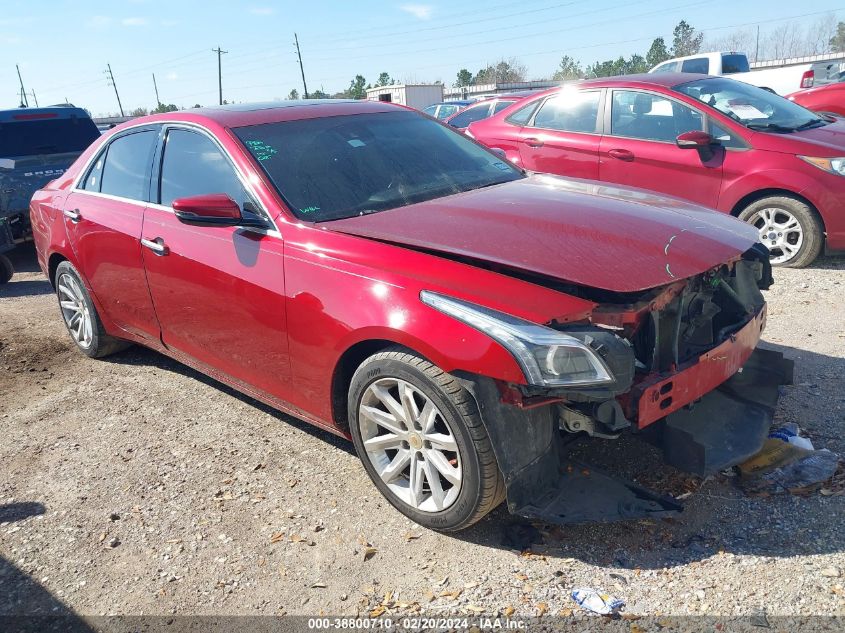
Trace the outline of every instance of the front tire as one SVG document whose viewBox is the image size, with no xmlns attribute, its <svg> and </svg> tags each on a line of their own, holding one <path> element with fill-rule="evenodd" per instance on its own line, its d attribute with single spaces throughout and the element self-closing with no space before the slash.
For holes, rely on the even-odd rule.
<svg viewBox="0 0 845 633">
<path fill-rule="evenodd" d="M 55 286 L 61 313 L 69 334 L 79 350 L 91 358 L 100 358 L 127 348 L 129 343 L 107 334 L 94 305 L 76 269 L 67 261 L 63 261 L 58 266 L 55 273 Z"/>
<path fill-rule="evenodd" d="M 821 222 L 815 211 L 807 204 L 797 199 L 785 196 L 771 196 L 756 201 L 747 206 L 738 214 L 738 218 L 754 226 L 760 232 L 760 240 L 770 251 L 771 263 L 776 266 L 795 268 L 803 268 L 811 264 L 821 253 L 824 243 L 824 234 Z"/>
<path fill-rule="evenodd" d="M 461 530 L 480 520 L 505 499 L 505 487 L 489 439 L 472 396 L 456 379 L 426 360 L 399 346 L 368 357 L 353 375 L 349 391 L 348 408 L 351 433 L 356 450 L 374 484 L 394 507 L 417 523 L 428 528 L 446 532 Z"/>
</svg>

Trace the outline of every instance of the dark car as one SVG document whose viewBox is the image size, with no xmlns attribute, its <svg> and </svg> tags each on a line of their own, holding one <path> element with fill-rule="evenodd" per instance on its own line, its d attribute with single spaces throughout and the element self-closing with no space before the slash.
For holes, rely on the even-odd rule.
<svg viewBox="0 0 845 633">
<path fill-rule="evenodd" d="M 758 452 L 768 433 L 779 388 L 789 371 L 779 352 L 757 348 L 767 316 L 763 290 L 772 283 L 771 266 L 752 226 L 672 197 L 594 183 L 525 173 L 478 143 L 423 114 L 385 102 L 327 100 L 200 109 L 140 118 L 103 135 L 66 173 L 33 196 L 31 212 L 39 264 L 54 286 L 67 330 L 81 353 L 102 357 L 133 342 L 155 349 L 281 410 L 353 441 L 369 477 L 386 499 L 409 518 L 432 529 L 452 531 L 470 526 L 506 499 L 511 513 L 562 523 L 658 516 L 681 509 L 675 501 L 579 464 L 567 449 L 578 434 L 606 443 L 633 431 L 660 443 L 669 464 L 704 475 L 732 466 Z M 324 482 L 340 490 L 349 482 Z"/>
<path fill-rule="evenodd" d="M 4 254 L 16 245 L 31 238 L 31 234 L 27 210 L 33 193 L 50 181 L 63 174 L 89 144 L 101 135 L 85 110 L 76 107 L 58 106 L 42 108 L 24 108 L 0 111 L 0 283 L 6 283 L 12 276 L 12 264 Z"/>
</svg>

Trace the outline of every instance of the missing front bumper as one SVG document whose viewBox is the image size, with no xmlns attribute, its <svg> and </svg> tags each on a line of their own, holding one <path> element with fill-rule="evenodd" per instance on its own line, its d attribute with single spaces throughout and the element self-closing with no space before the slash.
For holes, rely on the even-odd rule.
<svg viewBox="0 0 845 633">
<path fill-rule="evenodd" d="M 503 403 L 495 383 L 484 377 L 467 377 L 462 381 L 475 397 L 506 485 L 508 509 L 512 514 L 559 524 L 618 521 L 646 517 L 665 517 L 679 512 L 684 508 L 672 498 L 612 476 L 571 458 L 562 440 L 553 406 L 524 409 Z M 661 434 L 665 460 L 677 468 L 698 474 L 705 474 L 737 464 L 759 451 L 767 435 L 778 396 L 778 386 L 792 381 L 792 363 L 777 352 L 757 349 L 738 374 L 691 406 L 669 415 Z"/>
</svg>

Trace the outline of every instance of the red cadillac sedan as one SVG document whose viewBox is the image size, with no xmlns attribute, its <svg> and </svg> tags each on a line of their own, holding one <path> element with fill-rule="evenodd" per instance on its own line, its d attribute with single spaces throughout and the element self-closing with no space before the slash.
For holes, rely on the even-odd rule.
<svg viewBox="0 0 845 633">
<path fill-rule="evenodd" d="M 399 106 L 370 102 L 310 101 L 193 110 L 141 118 L 112 130 L 90 147 L 66 173 L 35 194 L 30 210 L 40 266 L 56 290 L 62 318 L 76 347 L 94 359 L 136 343 L 159 351 L 257 399 L 351 440 L 375 485 L 394 507 L 422 525 L 449 532 L 470 526 L 506 499 L 512 513 L 558 522 L 624 519 L 677 512 L 676 501 L 578 463 L 567 451 L 575 435 L 603 442 L 648 429 L 669 463 L 701 474 L 728 467 L 757 452 L 767 434 L 780 383 L 789 379 L 789 366 L 778 353 L 755 349 L 766 321 L 762 291 L 772 283 L 768 254 L 757 242 L 757 231 L 735 219 L 677 200 L 592 182 L 527 175 L 489 150 L 431 118 Z"/>
<path fill-rule="evenodd" d="M 469 126 L 468 133 L 528 170 L 634 186 L 679 197 L 732 215 L 757 227 L 760 240 L 770 251 L 773 264 L 800 268 L 811 264 L 826 246 L 831 251 L 845 250 L 845 122 L 821 116 L 770 92 L 729 78 L 683 73 L 665 73 L 588 80 L 543 93 Z"/>
</svg>

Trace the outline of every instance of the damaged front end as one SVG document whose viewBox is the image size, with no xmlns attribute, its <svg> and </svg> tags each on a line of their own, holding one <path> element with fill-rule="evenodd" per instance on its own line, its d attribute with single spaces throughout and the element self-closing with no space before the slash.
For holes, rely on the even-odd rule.
<svg viewBox="0 0 845 633">
<path fill-rule="evenodd" d="M 627 430 L 660 447 L 667 463 L 679 469 L 702 476 L 736 465 L 759 451 L 769 431 L 781 384 L 792 383 L 792 363 L 777 352 L 757 348 L 766 319 L 766 304 L 761 292 L 773 283 L 766 249 L 756 245 L 739 259 L 690 278 L 638 294 L 580 290 L 598 305 L 587 322 L 551 322 L 547 325 L 578 340 L 594 352 L 613 379 L 600 384 L 554 388 L 506 385 L 479 376 L 461 377 L 475 397 L 506 482 L 509 511 L 517 515 L 559 523 L 609 521 L 672 514 L 683 509 L 675 500 L 614 477 L 572 459 L 567 448 L 569 435 L 584 433 L 595 438 L 614 439 Z"/>
</svg>

